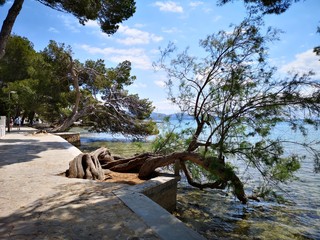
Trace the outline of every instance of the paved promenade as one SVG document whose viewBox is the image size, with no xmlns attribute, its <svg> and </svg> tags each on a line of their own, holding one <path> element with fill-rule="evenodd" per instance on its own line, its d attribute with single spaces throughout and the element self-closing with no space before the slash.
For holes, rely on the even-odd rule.
<svg viewBox="0 0 320 240">
<path fill-rule="evenodd" d="M 32 134 L 37 130 L 30 128 L 23 128 L 19 131 L 14 128 L 11 132 L 0 139 L 0 239 L 28 240 L 35 239 L 73 239 L 77 240 L 88 239 L 202 239 L 201 236 L 192 231 L 161 208 L 156 206 L 151 200 L 145 204 L 141 202 L 146 197 L 139 194 L 135 197 L 129 196 L 125 190 L 127 185 L 116 183 L 108 183 L 77 179 L 71 179 L 60 176 L 68 167 L 68 163 L 81 152 L 58 136 L 47 134 Z M 135 207 L 143 208 L 144 206 L 151 211 L 135 211 Z"/>
</svg>

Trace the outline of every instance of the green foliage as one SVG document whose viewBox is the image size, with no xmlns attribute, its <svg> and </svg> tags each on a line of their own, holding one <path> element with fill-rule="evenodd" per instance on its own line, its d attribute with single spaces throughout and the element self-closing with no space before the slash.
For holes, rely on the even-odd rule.
<svg viewBox="0 0 320 240">
<path fill-rule="evenodd" d="M 181 128 L 180 127 L 181 122 L 180 121 L 177 125 L 173 125 L 170 121 L 170 117 L 165 117 L 167 118 L 164 118 L 162 123 L 160 126 L 160 132 L 152 143 L 152 148 L 153 152 L 158 153 L 167 154 L 176 151 L 180 151 L 186 148 L 186 142 L 188 142 L 188 139 L 186 139 L 186 133 L 187 129 L 184 129 L 180 131 L 176 130 Z"/>
<path fill-rule="evenodd" d="M 285 12 L 292 4 L 292 3 L 300 1 L 301 0 L 242 0 L 247 8 L 250 10 L 261 12 L 264 14 L 280 14 Z M 231 2 L 235 0 L 218 0 L 218 4 L 222 5 Z"/>
<path fill-rule="evenodd" d="M 7 115 L 10 108 L 11 110 L 11 116 L 18 114 L 16 106 L 22 106 L 30 105 L 30 111 L 38 105 L 35 99 L 35 87 L 38 81 L 32 78 L 32 76 L 35 71 L 35 64 L 37 61 L 37 55 L 33 47 L 33 45 L 28 39 L 14 35 L 9 38 L 7 46 L 7 53 L 0 61 L 0 77 L 1 75 L 0 84 L 1 88 L 0 93 L 0 97 L 3 108 L 0 109 L 0 115 Z M 11 103 L 8 100 L 10 90 L 16 92 L 16 94 L 11 94 Z"/>
<path fill-rule="evenodd" d="M 283 145 L 284 141 L 280 139 L 272 139 L 271 134 L 275 126 L 280 122 L 287 121 L 297 131 L 307 135 L 306 124 L 318 127 L 320 123 L 319 80 L 312 79 L 312 73 L 302 74 L 292 74 L 282 79 L 275 77 L 276 69 L 268 65 L 267 59 L 268 45 L 278 39 L 279 30 L 264 27 L 262 18 L 251 16 L 237 26 L 233 26 L 233 31 L 222 31 L 208 36 L 199 42 L 204 51 L 203 58 L 190 57 L 187 49 L 171 57 L 177 49 L 172 43 L 162 52 L 162 56 L 157 65 L 167 72 L 169 92 L 169 98 L 180 108 L 183 113 L 194 117 L 196 126 L 188 135 L 183 138 L 187 146 L 187 151 L 203 151 L 203 155 L 214 174 L 228 178 L 234 175 L 235 171 L 232 167 L 226 165 L 229 159 L 234 159 L 245 162 L 259 171 L 264 178 L 282 182 L 292 179 L 294 172 L 300 168 L 299 160 L 304 156 L 285 156 Z M 266 29 L 265 33 L 260 32 L 260 29 Z M 299 121 L 301 117 L 305 121 Z"/>
<path fill-rule="evenodd" d="M 206 170 L 202 167 L 198 165 L 191 162 L 188 162 L 187 165 L 188 168 L 192 177 L 199 182 L 204 182 L 208 180 L 216 180 L 216 177 L 214 175 L 210 174 L 210 172 Z"/>
<path fill-rule="evenodd" d="M 182 144 L 182 142 L 180 138 L 179 139 L 179 134 L 172 132 L 167 132 L 164 134 L 158 135 L 154 141 L 152 146 L 155 153 L 159 153 L 166 154 L 176 151 L 179 149 L 179 144 Z"/>
<path fill-rule="evenodd" d="M 131 75 L 131 63 L 128 61 L 124 61 L 114 68 L 106 68 L 104 61 L 100 59 L 96 61 L 88 60 L 83 64 L 78 61 L 72 61 L 71 54 L 71 49 L 62 44 L 58 44 L 53 41 L 51 41 L 48 47 L 42 53 L 47 61 L 54 67 L 55 71 L 54 78 L 55 86 L 60 86 L 61 92 L 56 91 L 57 99 L 61 100 L 65 99 L 67 104 L 61 101 L 58 110 L 50 112 L 57 112 L 55 121 L 60 121 L 59 117 L 65 118 L 71 114 L 70 104 L 76 99 L 76 95 L 75 87 L 79 85 L 82 97 L 80 104 L 80 109 L 84 109 L 89 106 L 95 110 L 84 119 L 92 126 L 92 131 L 103 132 L 121 133 L 132 135 L 140 136 L 156 133 L 156 125 L 151 121 L 143 121 L 150 116 L 153 109 L 151 102 L 146 99 L 140 99 L 138 95 L 132 95 L 123 89 L 124 87 L 132 84 L 136 77 Z M 103 103 L 99 103 L 98 95 L 102 99 Z M 80 73 L 74 76 L 74 72 Z"/>
<path fill-rule="evenodd" d="M 0 61 L 1 85 L 5 87 L 1 89 L 0 96 L 6 105 L 2 110 L 4 115 L 9 108 L 8 101 L 8 93 L 15 90 L 19 99 L 15 104 L 17 114 L 32 117 L 36 113 L 43 120 L 51 124 L 60 125 L 67 119 L 71 118 L 71 123 L 81 117 L 86 122 L 92 125 L 92 131 L 119 133 L 133 135 L 138 137 L 157 133 L 156 124 L 148 119 L 153 109 L 152 103 L 147 99 L 140 99 L 137 94 L 129 94 L 124 88 L 134 82 L 136 76 L 131 76 L 131 64 L 128 60 L 120 63 L 114 68 L 107 68 L 102 60 L 87 60 L 84 64 L 72 58 L 72 48 L 51 40 L 45 49 L 38 53 L 33 50 L 33 46 L 27 39 L 12 35 L 7 46 L 7 55 Z M 14 69 L 18 61 L 20 70 Z"/>
<path fill-rule="evenodd" d="M 97 1 L 95 0 L 76 0 L 78 1 L 70 0 L 36 0 L 39 2 L 56 10 L 65 12 L 70 13 L 77 17 L 80 23 L 84 25 L 89 20 L 97 20 L 102 30 L 106 33 L 110 35 L 114 34 L 119 28 L 119 23 L 123 22 L 129 18 L 134 14 L 136 9 L 134 0 L 110 0 L 106 1 L 102 0 Z"/>
<path fill-rule="evenodd" d="M 286 158 L 282 158 L 281 161 L 279 161 L 273 166 L 271 172 L 273 180 L 274 179 L 281 182 L 284 182 L 288 180 L 292 180 L 294 177 L 293 173 L 299 169 L 300 169 L 300 164 L 298 156 L 294 155 L 293 156 Z"/>
<path fill-rule="evenodd" d="M 102 0 L 97 1 L 89 0 L 36 0 L 39 2 L 47 6 L 59 11 L 73 14 L 79 21 L 83 25 L 90 20 L 96 20 L 99 24 L 103 32 L 104 32 L 110 35 L 114 34 L 119 29 L 119 24 L 132 16 L 136 9 L 134 0 L 110 0 L 106 1 Z M 11 33 L 14 23 L 22 8 L 24 0 L 14 1 L 3 23 L 0 34 L 0 59 L 4 56 L 7 43 Z M 0 0 L 0 6 L 7 2 L 4 0 Z"/>
<path fill-rule="evenodd" d="M 79 147 L 81 151 L 86 152 L 90 152 L 95 150 L 101 147 L 105 147 L 108 148 L 113 155 L 118 155 L 124 157 L 132 157 L 132 153 L 136 153 L 138 154 L 148 152 L 152 151 L 151 150 L 151 144 L 148 142 L 124 142 L 120 141 L 120 142 L 116 141 L 112 142 L 108 141 L 109 142 L 92 142 L 87 144 L 83 144 Z"/>
<path fill-rule="evenodd" d="M 5 83 L 12 82 L 18 80 L 22 80 L 28 78 L 33 70 L 33 62 L 35 58 L 36 53 L 33 48 L 33 44 L 27 39 L 22 37 L 13 35 L 9 39 L 9 41 L 6 48 L 7 52 L 5 56 L 0 60 L 0 74 L 1 78 L 0 81 Z"/>
</svg>

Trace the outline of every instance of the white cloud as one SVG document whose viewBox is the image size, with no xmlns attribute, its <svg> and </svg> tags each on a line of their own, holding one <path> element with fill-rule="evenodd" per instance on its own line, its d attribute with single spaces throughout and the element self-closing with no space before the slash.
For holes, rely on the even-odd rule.
<svg viewBox="0 0 320 240">
<path fill-rule="evenodd" d="M 204 4 L 202 1 L 193 1 L 192 3 L 191 1 L 189 5 L 192 7 L 197 7 Z"/>
<path fill-rule="evenodd" d="M 176 3 L 172 1 L 163 2 L 159 1 L 156 1 L 154 5 L 158 7 L 159 7 L 160 11 L 168 12 L 172 12 L 181 13 L 183 12 L 183 10 L 182 6 L 181 6 Z"/>
<path fill-rule="evenodd" d="M 165 88 L 166 87 L 166 83 L 165 82 L 161 80 L 158 80 L 154 82 L 157 86 L 161 88 Z"/>
<path fill-rule="evenodd" d="M 304 52 L 295 55 L 295 60 L 282 66 L 279 70 L 286 73 L 289 72 L 297 72 L 306 73 L 310 71 L 312 71 L 315 73 L 315 77 L 320 78 L 320 65 L 319 56 L 315 56 L 317 55 L 313 52 L 313 48 Z"/>
<path fill-rule="evenodd" d="M 60 32 L 56 29 L 57 28 L 51 27 L 47 30 L 50 32 L 54 33 L 58 33 Z"/>
<path fill-rule="evenodd" d="M 85 23 L 85 26 L 96 28 L 100 28 L 100 27 L 97 21 L 89 20 L 89 21 Z"/>
<path fill-rule="evenodd" d="M 142 28 L 146 26 L 146 24 L 137 23 L 133 25 L 137 28 Z"/>
<path fill-rule="evenodd" d="M 214 22 L 218 22 L 221 18 L 222 20 L 222 16 L 220 15 L 218 15 L 214 17 L 213 20 Z"/>
<path fill-rule="evenodd" d="M 148 69 L 152 69 L 152 62 L 147 54 L 146 54 L 144 49 L 136 48 L 124 49 L 110 48 L 112 47 L 106 48 L 102 48 L 94 47 L 87 45 L 80 45 L 79 47 L 87 52 L 91 54 L 101 55 L 107 60 L 113 62 L 117 64 L 123 61 L 128 60 L 132 63 L 133 67 L 146 70 Z"/>
<path fill-rule="evenodd" d="M 80 24 L 77 19 L 70 16 L 62 15 L 57 16 L 62 20 L 64 26 L 72 32 L 80 32 L 80 29 L 79 29 L 81 25 Z"/>
<path fill-rule="evenodd" d="M 167 100 L 163 99 L 165 100 L 155 101 L 153 101 L 153 105 L 155 106 L 155 110 L 154 111 L 156 112 L 168 114 L 176 113 L 180 112 L 180 110 L 178 106 L 173 104 L 171 101 Z"/>
<path fill-rule="evenodd" d="M 147 84 L 140 82 L 135 81 L 131 86 L 132 87 L 139 89 L 143 88 L 147 88 Z"/>
<path fill-rule="evenodd" d="M 160 36 L 143 31 L 140 30 L 135 28 L 128 28 L 130 27 L 124 25 L 120 25 L 118 32 L 119 33 L 125 36 L 125 38 L 119 39 L 117 39 L 118 42 L 127 45 L 145 44 L 149 44 L 151 42 L 160 42 L 163 38 Z"/>
<path fill-rule="evenodd" d="M 178 33 L 182 31 L 175 27 L 172 28 L 162 28 L 162 32 L 171 34 L 172 33 Z"/>
<path fill-rule="evenodd" d="M 57 16 L 62 20 L 64 26 L 72 32 L 77 33 L 81 31 L 83 26 L 84 25 L 80 24 L 78 20 L 72 16 L 62 15 Z M 89 21 L 85 23 L 86 28 L 87 27 L 94 28 L 100 31 L 100 27 L 97 21 L 95 21 L 89 20 Z"/>
<path fill-rule="evenodd" d="M 209 7 L 205 8 L 204 7 L 203 11 L 208 14 L 209 13 L 213 12 L 213 9 Z"/>
</svg>

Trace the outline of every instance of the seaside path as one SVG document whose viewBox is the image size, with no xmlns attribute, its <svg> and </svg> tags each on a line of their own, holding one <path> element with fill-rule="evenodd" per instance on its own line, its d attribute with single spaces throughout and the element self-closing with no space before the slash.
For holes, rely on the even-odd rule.
<svg viewBox="0 0 320 240">
<path fill-rule="evenodd" d="M 37 130 L 30 128 L 22 128 L 19 132 L 15 129 L 0 139 L 0 239 L 120 239 L 133 239 L 138 237 L 148 239 L 160 239 L 149 226 L 148 226 L 137 216 L 118 198 L 111 191 L 122 188 L 122 184 L 96 182 L 79 179 L 70 179 L 58 175 L 68 169 L 68 163 L 81 152 L 63 139 L 51 134 L 32 134 Z"/>
<path fill-rule="evenodd" d="M 0 139 L 0 239 L 28 240 L 35 239 L 75 239 L 79 240 L 86 239 L 172 239 L 203 239 L 201 236 L 187 227 L 149 199 L 145 200 L 141 194 L 127 196 L 124 190 L 128 185 L 117 183 L 109 183 L 78 179 L 70 179 L 61 175 L 68 167 L 69 162 L 81 152 L 76 148 L 60 137 L 52 134 L 34 134 L 37 129 L 22 127 L 19 132 L 16 128 Z M 141 208 L 134 212 L 136 206 Z"/>
</svg>

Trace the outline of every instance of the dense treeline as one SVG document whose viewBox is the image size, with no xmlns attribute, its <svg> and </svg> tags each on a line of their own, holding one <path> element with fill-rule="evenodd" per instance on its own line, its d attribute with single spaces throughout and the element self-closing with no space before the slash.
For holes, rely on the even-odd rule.
<svg viewBox="0 0 320 240">
<path fill-rule="evenodd" d="M 8 42 L 5 55 L 0 61 L 1 88 L 0 99 L 2 108 L 0 114 L 6 116 L 11 109 L 11 116 L 22 116 L 31 122 L 35 119 L 35 115 L 52 126 L 52 131 L 66 131 L 75 121 L 82 120 L 92 126 L 92 130 L 135 135 L 146 135 L 155 132 L 155 124 L 150 121 L 143 121 L 148 119 L 153 109 L 151 102 L 146 99 L 141 99 L 136 95 L 129 94 L 124 88 L 133 83 L 136 77 L 130 75 L 131 63 L 127 60 L 114 67 L 107 68 L 101 58 L 95 61 L 87 60 L 84 64 L 73 58 L 71 47 L 51 41 L 43 51 L 37 52 L 33 49 L 33 44 L 25 38 L 17 36 L 11 36 Z M 11 102 L 8 96 L 12 90 L 17 94 L 11 94 Z"/>
</svg>

